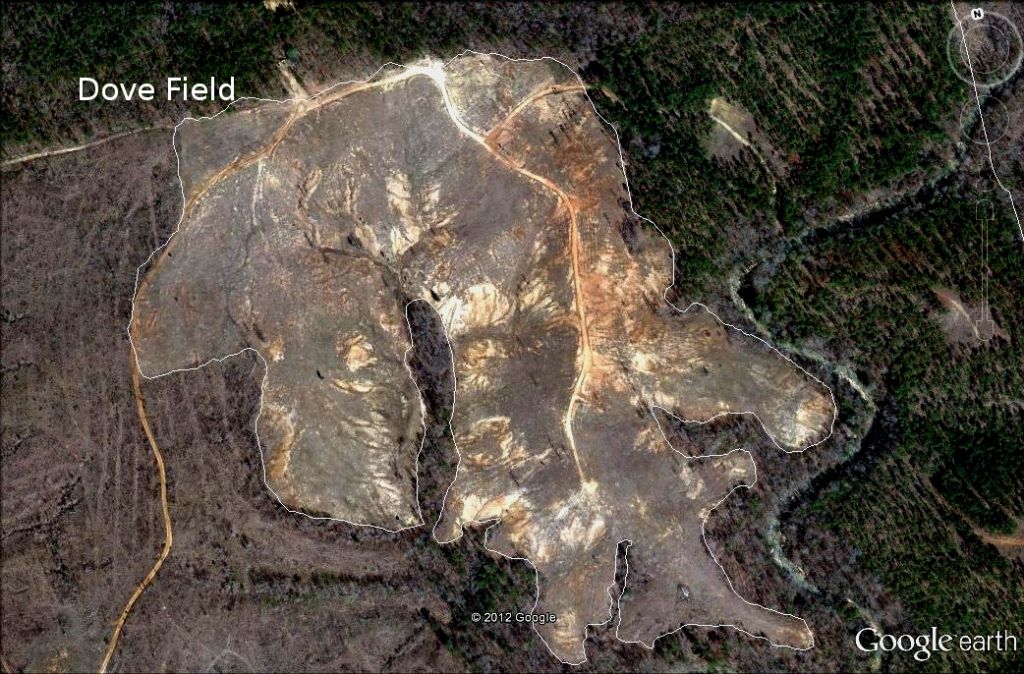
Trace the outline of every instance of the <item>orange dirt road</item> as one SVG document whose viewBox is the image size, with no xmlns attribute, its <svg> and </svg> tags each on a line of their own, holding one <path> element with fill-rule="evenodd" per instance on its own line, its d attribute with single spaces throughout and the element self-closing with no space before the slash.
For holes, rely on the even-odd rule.
<svg viewBox="0 0 1024 674">
<path fill-rule="evenodd" d="M 159 476 L 161 504 L 165 535 L 163 547 L 153 566 L 144 578 L 135 588 L 126 603 L 114 625 L 103 659 L 98 668 L 99 674 L 105 674 L 113 654 L 116 650 L 122 629 L 133 607 L 146 588 L 151 584 L 171 550 L 173 542 L 172 525 L 169 512 L 166 471 L 163 457 L 147 418 L 144 400 L 141 390 L 141 381 L 137 361 L 133 352 L 131 356 L 132 384 L 136 405 L 136 410 L 155 458 Z"/>
</svg>

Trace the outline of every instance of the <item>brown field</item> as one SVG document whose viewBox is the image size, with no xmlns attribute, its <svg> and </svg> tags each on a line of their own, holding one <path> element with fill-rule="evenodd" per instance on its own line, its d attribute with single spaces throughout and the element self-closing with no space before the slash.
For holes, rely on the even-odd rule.
<svg viewBox="0 0 1024 674">
<path fill-rule="evenodd" d="M 697 422 L 729 414 L 753 414 L 780 448 L 800 452 L 830 434 L 835 404 L 827 388 L 795 365 L 701 310 L 678 315 L 659 297 L 671 281 L 668 245 L 652 230 L 621 231 L 629 218 L 616 145 L 596 116 L 574 73 L 553 61 L 521 62 L 470 55 L 447 65 L 422 64 L 301 102 L 279 104 L 183 126 L 178 137 L 186 204 L 181 229 L 150 263 L 139 288 L 132 331 L 142 373 L 151 378 L 246 350 L 255 351 L 266 370 L 258 429 L 269 485 L 284 505 L 313 515 L 395 531 L 425 523 L 418 511 L 415 473 L 421 410 L 415 385 L 403 368 L 411 338 L 401 318 L 409 302 L 426 302 L 436 311 L 453 351 L 458 393 L 452 425 L 462 461 L 435 532 L 440 542 L 457 540 L 464 526 L 500 521 L 489 532 L 489 547 L 507 557 L 528 559 L 541 576 L 537 611 L 557 614 L 558 623 L 536 628 L 557 658 L 582 663 L 587 626 L 610 621 L 614 596 L 608 587 L 621 541 L 632 541 L 627 559 L 642 560 L 648 578 L 642 583 L 627 581 L 618 630 L 622 639 L 647 643 L 685 623 L 731 625 L 780 645 L 808 649 L 814 639 L 802 620 L 744 602 L 734 591 L 702 540 L 706 515 L 735 488 L 755 482 L 755 464 L 744 450 L 689 457 L 673 452 L 649 415 L 656 407 Z"/>
</svg>

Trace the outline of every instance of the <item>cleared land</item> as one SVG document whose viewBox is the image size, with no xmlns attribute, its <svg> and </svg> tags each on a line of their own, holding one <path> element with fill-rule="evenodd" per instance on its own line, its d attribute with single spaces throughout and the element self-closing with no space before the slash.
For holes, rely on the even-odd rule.
<svg viewBox="0 0 1024 674">
<path fill-rule="evenodd" d="M 536 629 L 555 654 L 567 663 L 583 661 L 587 625 L 608 622 L 617 547 L 629 539 L 630 555 L 654 571 L 644 585 L 625 584 L 629 601 L 620 608 L 619 637 L 647 643 L 682 624 L 729 624 L 777 644 L 806 649 L 813 640 L 803 621 L 744 601 L 735 592 L 703 541 L 703 520 L 732 490 L 755 480 L 754 462 L 743 450 L 696 457 L 674 452 L 658 428 L 655 407 L 687 420 L 704 420 L 725 414 L 754 414 L 779 447 L 798 451 L 822 440 L 831 429 L 835 407 L 827 387 L 772 350 L 701 311 L 680 315 L 661 299 L 672 273 L 669 245 L 629 212 L 618 150 L 572 72 L 552 60 L 515 62 L 470 54 L 448 64 L 420 63 L 306 102 L 278 104 L 181 126 L 177 146 L 186 205 L 179 231 L 153 260 L 138 288 L 132 332 L 143 374 L 154 376 L 252 348 L 266 364 L 259 432 L 269 485 L 287 506 L 322 516 L 394 530 L 418 524 L 416 461 L 422 408 L 404 359 L 413 342 L 403 318 L 410 301 L 434 307 L 453 352 L 458 392 L 452 426 L 462 461 L 434 535 L 443 542 L 457 539 L 467 524 L 501 521 L 489 530 L 488 547 L 506 556 L 527 558 L 541 575 L 537 611 L 556 613 L 559 622 Z"/>
<path fill-rule="evenodd" d="M 949 3 L 571 4 L 421 3 L 397 6 L 295 2 L 298 11 L 211 3 L 168 15 L 166 5 L 20 4 L 4 13 L 4 159 L 218 111 L 214 106 L 67 105 L 67 72 L 89 72 L 109 82 L 158 80 L 167 73 L 239 78 L 238 93 L 281 98 L 280 58 L 308 91 L 372 72 L 378 63 L 453 53 L 467 45 L 523 56 L 551 54 L 580 67 L 602 114 L 620 129 L 636 208 L 665 227 L 676 245 L 678 305 L 698 298 L 731 323 L 756 330 L 734 306 L 728 289 L 754 265 L 758 282 L 740 285 L 758 320 L 757 333 L 795 353 L 831 385 L 842 409 L 833 440 L 808 453 L 779 453 L 752 418 L 728 417 L 694 428 L 661 418 L 670 441 L 688 455 L 750 447 L 758 463 L 755 487 L 735 490 L 707 519 L 707 541 L 741 597 L 804 617 L 815 632 L 814 650 L 778 649 L 729 629 L 686 628 L 657 641 L 653 651 L 616 640 L 614 625 L 589 628 L 587 671 L 669 671 L 723 668 L 739 671 L 864 671 L 880 663 L 851 648 L 851 634 L 871 623 L 898 634 L 909 627 L 957 632 L 1021 631 L 1021 549 L 986 543 L 1016 536 L 1024 513 L 1021 447 L 1021 247 L 1016 225 L 1005 212 L 991 229 L 990 315 L 1007 335 L 980 342 L 964 313 L 944 305 L 934 291 L 952 291 L 972 320 L 985 304 L 975 201 L 1001 203 L 975 119 L 973 91 L 949 67 Z M 163 538 L 156 470 L 131 401 L 126 332 L 136 267 L 175 227 L 182 204 L 168 132 L 120 138 L 76 152 L 3 167 L 0 353 L 3 363 L 1 659 L 9 670 L 94 669 L 124 601 L 158 556 Z M 265 492 L 253 430 L 264 368 L 252 354 L 197 372 L 144 383 L 147 412 L 166 455 L 175 548 L 133 611 L 110 668 L 121 671 L 206 670 L 561 671 L 543 643 L 527 626 L 472 624 L 471 611 L 529 609 L 536 591 L 531 567 L 484 552 L 479 530 L 439 547 L 425 526 L 395 534 L 286 514 Z M 428 401 L 419 484 L 423 519 L 434 522 L 456 462 L 447 430 L 452 386 L 448 345 L 426 302 L 410 305 L 414 349 L 409 362 Z M 992 146 L 1000 180 L 1021 199 L 1021 75 L 982 93 L 987 126 L 1006 130 Z M 716 97 L 748 112 L 763 135 L 751 141 L 770 162 L 779 151 L 776 198 L 755 155 L 707 115 Z M 1016 670 L 1005 654 L 936 654 L 933 668 Z M 861 395 L 831 373 L 831 362 L 854 374 L 879 411 L 864 415 Z M 1020 3 L 983 3 L 1023 27 Z M 909 653 L 882 657 L 883 670 L 917 667 Z M 628 566 L 631 585 L 642 585 L 648 570 L 635 555 Z M 775 561 L 777 552 L 802 569 L 811 589 Z M 707 153 L 708 131 L 722 139 L 721 152 Z M 625 569 L 620 555 L 614 592 L 620 592 Z M 970 34 L 971 55 L 986 34 Z"/>
</svg>

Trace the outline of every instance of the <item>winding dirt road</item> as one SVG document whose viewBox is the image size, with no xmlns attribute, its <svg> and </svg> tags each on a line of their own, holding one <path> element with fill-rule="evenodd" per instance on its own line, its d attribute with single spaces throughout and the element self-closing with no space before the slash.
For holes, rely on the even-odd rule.
<svg viewBox="0 0 1024 674">
<path fill-rule="evenodd" d="M 132 384 L 136 405 L 136 410 L 155 458 L 159 475 L 162 516 L 165 534 L 163 546 L 159 555 L 149 572 L 135 588 L 126 603 L 114 625 L 103 659 L 98 669 L 99 674 L 105 674 L 113 654 L 116 650 L 121 632 L 132 609 L 144 590 L 152 583 L 170 552 L 173 544 L 173 532 L 169 509 L 166 470 L 163 457 L 148 420 L 145 408 L 145 403 L 141 388 L 140 372 L 134 353 L 131 353 Z"/>
<path fill-rule="evenodd" d="M 38 159 L 71 153 L 91 148 L 115 140 L 129 136 L 152 131 L 168 131 L 174 128 L 162 124 L 118 133 L 85 143 L 74 146 L 45 151 L 38 152 L 2 161 L 1 166 L 11 166 Z"/>
<path fill-rule="evenodd" d="M 551 180 L 530 171 L 499 151 L 489 142 L 504 125 L 532 103 L 548 95 L 584 89 L 583 85 L 563 86 L 552 86 L 533 94 L 527 98 L 485 135 L 481 135 L 466 125 L 460 117 L 447 89 L 443 68 L 436 64 L 429 67 L 417 67 L 418 71 L 432 79 L 440 89 L 448 114 L 461 133 L 482 146 L 493 156 L 510 169 L 539 184 L 554 194 L 558 200 L 566 209 L 570 217 L 569 244 L 574 295 L 574 302 L 580 325 L 580 350 L 581 362 L 563 422 L 563 427 L 582 486 L 593 485 L 586 478 L 575 440 L 572 425 L 588 372 L 591 368 L 593 356 L 586 310 L 586 300 L 582 285 L 581 244 L 578 221 L 578 211 L 569 195 Z"/>
<path fill-rule="evenodd" d="M 548 95 L 585 90 L 583 85 L 555 85 L 534 93 L 513 110 L 485 136 L 476 132 L 463 122 L 448 92 L 443 66 L 437 63 L 427 66 L 408 66 L 397 74 L 374 81 L 354 84 L 317 98 L 296 102 L 296 109 L 263 147 L 234 161 L 206 181 L 184 205 L 181 223 L 190 214 L 199 200 L 226 177 L 267 156 L 282 142 L 296 122 L 310 112 L 358 92 L 394 84 L 418 75 L 428 77 L 439 87 L 449 117 L 461 133 L 480 145 L 505 166 L 552 192 L 568 212 L 570 220 L 569 244 L 575 301 L 580 327 L 580 352 L 581 364 L 564 418 L 564 429 L 582 485 L 588 485 L 574 438 L 572 423 L 593 358 L 584 294 L 580 279 L 582 271 L 578 211 L 569 195 L 549 179 L 531 172 L 497 150 L 489 141 L 498 130 L 534 102 Z M 159 475 L 162 513 L 165 531 L 164 545 L 152 568 L 132 592 L 116 622 L 98 671 L 104 674 L 117 647 L 120 635 L 132 609 L 146 588 L 152 583 L 170 552 L 173 544 L 173 533 L 168 504 L 166 469 L 161 451 L 150 426 L 141 389 L 141 374 L 134 350 L 131 356 L 132 381 L 137 413 L 155 457 Z M 81 146 L 27 156 L 4 164 L 79 150 L 129 134 L 125 133 Z M 168 244 L 140 282 L 136 295 L 146 285 L 148 277 L 169 253 L 172 247 Z"/>
</svg>

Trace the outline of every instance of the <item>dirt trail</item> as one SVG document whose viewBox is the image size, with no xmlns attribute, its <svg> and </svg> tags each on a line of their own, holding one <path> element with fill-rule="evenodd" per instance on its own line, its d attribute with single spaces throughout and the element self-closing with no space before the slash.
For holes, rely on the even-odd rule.
<svg viewBox="0 0 1024 674">
<path fill-rule="evenodd" d="M 507 167 L 551 191 L 567 210 L 570 217 L 569 239 L 572 277 L 576 309 L 580 326 L 580 351 L 582 363 L 579 369 L 563 422 L 563 426 L 567 441 L 570 447 L 582 486 L 597 486 L 587 480 L 575 441 L 572 424 L 587 376 L 592 365 L 593 355 L 586 310 L 586 300 L 582 285 L 581 244 L 578 221 L 578 211 L 569 195 L 552 181 L 521 166 L 495 148 L 488 139 L 494 137 L 501 126 L 517 115 L 531 103 L 549 94 L 577 90 L 580 86 L 553 86 L 535 93 L 510 112 L 508 116 L 483 136 L 467 126 L 460 117 L 447 89 L 443 68 L 436 64 L 428 68 L 418 67 L 419 72 L 431 78 L 439 87 L 448 113 L 453 122 L 462 133 L 485 148 L 489 153 Z"/>
<path fill-rule="evenodd" d="M 586 91 L 586 87 L 581 84 L 558 85 L 553 83 L 552 85 L 539 89 L 522 100 L 499 122 L 485 134 L 484 138 L 488 144 L 495 141 L 499 134 L 509 122 L 516 118 L 527 108 L 538 100 L 554 94 Z M 494 151 L 488 146 L 488 150 Z"/>
<path fill-rule="evenodd" d="M 486 136 L 479 134 L 464 123 L 450 97 L 445 81 L 444 67 L 438 63 L 408 66 L 394 75 L 377 80 L 353 84 L 313 99 L 294 102 L 295 110 L 273 135 L 268 143 L 254 152 L 239 158 L 208 179 L 185 204 L 181 221 L 183 223 L 200 199 L 225 178 L 271 154 L 286 137 L 295 123 L 309 113 L 361 91 L 392 85 L 416 76 L 426 76 L 439 87 L 448 115 L 461 133 L 482 146 L 505 166 L 548 189 L 564 204 L 570 216 L 570 253 L 576 308 L 580 323 L 582 362 L 565 417 L 564 428 L 582 484 L 587 483 L 572 431 L 572 421 L 593 359 L 583 290 L 581 284 L 581 245 L 579 236 L 577 211 L 568 195 L 553 182 L 522 167 L 493 147 Z M 582 85 L 555 85 L 531 95 L 526 102 L 510 112 L 503 124 L 520 112 L 530 103 L 550 94 L 583 89 Z M 135 296 L 144 290 L 148 278 L 161 264 L 173 247 L 170 240 L 159 257 L 140 281 Z"/>
<path fill-rule="evenodd" d="M 980 528 L 975 528 L 975 532 L 982 540 L 995 546 L 1010 547 L 1024 547 L 1024 534 L 1004 535 L 1000 535 L 992 534 Z"/>
<path fill-rule="evenodd" d="M 1019 522 L 1016 532 L 1006 535 L 992 533 L 968 520 L 966 520 L 974 534 L 983 541 L 996 547 L 1003 553 L 1010 556 L 1017 556 L 1024 555 L 1024 550 L 1011 550 L 1015 548 L 1024 548 L 1024 523 Z M 928 477 L 922 480 L 931 495 L 944 507 L 953 512 L 959 512 L 957 508 L 951 505 L 936 487 Z"/>
<path fill-rule="evenodd" d="M 281 82 L 285 88 L 293 98 L 300 99 L 306 99 L 310 96 L 290 69 L 287 58 L 277 62 L 278 69 L 281 76 Z"/>
<path fill-rule="evenodd" d="M 154 131 L 168 131 L 174 128 L 166 125 L 157 125 L 118 133 L 99 139 L 79 145 L 51 150 L 37 152 L 3 161 L 0 166 L 11 166 L 30 161 L 47 157 L 71 153 L 91 148 L 105 143 L 132 135 Z"/>
<path fill-rule="evenodd" d="M 739 143 L 753 152 L 760 163 L 766 175 L 769 182 L 773 199 L 777 193 L 777 186 L 775 176 L 770 165 L 755 143 L 749 141 L 727 121 L 723 117 L 716 113 L 717 106 L 715 104 L 719 99 L 714 100 L 708 112 L 709 117 L 726 131 Z"/>
<path fill-rule="evenodd" d="M 193 196 L 185 203 L 179 223 L 179 229 L 200 200 L 214 187 L 231 175 L 269 156 L 288 135 L 294 124 L 309 113 L 359 92 L 400 82 L 420 73 L 411 66 L 394 75 L 377 80 L 356 83 L 330 91 L 321 96 L 289 102 L 295 107 L 293 111 L 265 145 L 250 153 L 236 159 L 197 187 Z M 141 294 L 148 282 L 148 278 L 162 263 L 173 247 L 176 229 L 158 257 L 139 281 L 136 291 L 136 297 Z M 134 321 L 130 326 L 131 331 L 135 326 Z"/>
<path fill-rule="evenodd" d="M 166 469 L 161 451 L 150 426 L 146 412 L 144 399 L 141 389 L 140 372 L 133 352 L 130 359 L 132 371 L 132 384 L 136 405 L 136 410 L 155 458 L 160 482 L 160 496 L 165 535 L 163 547 L 152 568 L 132 592 L 114 625 L 103 659 L 98 669 L 99 674 L 104 674 L 115 651 L 124 625 L 133 607 L 146 588 L 151 584 L 170 552 L 173 544 L 173 533 L 168 504 L 168 499 Z"/>
<path fill-rule="evenodd" d="M 576 307 L 580 323 L 582 365 L 576 380 L 564 422 L 565 431 L 582 484 L 587 483 L 572 431 L 572 422 L 592 359 L 592 352 L 583 292 L 581 285 L 581 245 L 579 236 L 577 211 L 568 195 L 554 183 L 519 166 L 494 148 L 485 137 L 472 130 L 461 120 L 445 85 L 443 68 L 436 64 L 431 66 L 410 66 L 395 75 L 371 82 L 358 83 L 320 97 L 295 102 L 296 109 L 263 147 L 234 161 L 204 182 L 184 205 L 181 221 L 182 224 L 205 194 L 227 177 L 269 155 L 287 136 L 294 124 L 308 113 L 358 92 L 393 84 L 417 75 L 427 76 L 439 86 L 449 116 L 460 132 L 482 146 L 507 167 L 552 191 L 570 214 L 570 246 Z M 145 589 L 152 583 L 171 549 L 173 541 L 171 521 L 168 508 L 166 471 L 162 455 L 149 423 L 141 390 L 141 373 L 133 350 L 131 358 L 132 380 L 137 412 L 156 459 L 161 487 L 161 501 L 165 530 L 165 542 L 160 555 L 147 575 L 134 589 L 114 626 L 99 672 L 104 673 L 115 650 L 123 627 L 133 607 Z M 583 86 L 552 86 L 531 96 L 508 115 L 492 132 L 518 114 L 531 103 L 547 95 L 583 89 Z M 165 258 L 173 247 L 169 241 L 159 257 L 140 280 L 136 295 L 144 289 L 149 277 Z M 134 334 L 135 323 L 129 328 Z"/>
<path fill-rule="evenodd" d="M 970 326 L 976 339 L 982 342 L 983 338 L 978 328 L 978 323 L 971 315 L 963 304 L 953 292 L 945 289 L 933 289 L 933 291 L 939 298 L 942 303 L 956 313 L 960 314 Z"/>
</svg>

